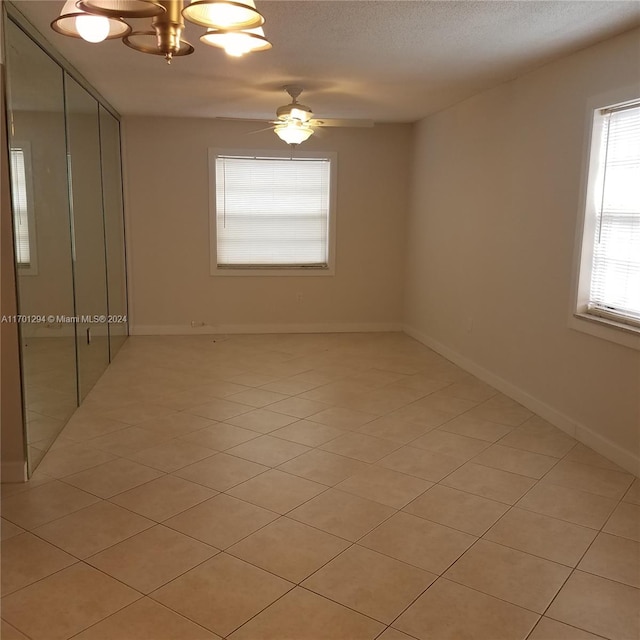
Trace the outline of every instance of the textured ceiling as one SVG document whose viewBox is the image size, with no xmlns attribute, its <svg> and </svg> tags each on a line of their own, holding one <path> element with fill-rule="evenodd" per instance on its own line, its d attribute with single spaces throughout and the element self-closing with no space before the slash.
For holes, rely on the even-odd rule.
<svg viewBox="0 0 640 640">
<path fill-rule="evenodd" d="M 204 29 L 188 23 L 185 37 L 196 47 L 196 52 L 167 66 L 163 58 L 137 53 L 115 40 L 94 45 L 55 34 L 48 25 L 60 12 L 63 1 L 17 0 L 13 3 L 96 88 L 123 114 L 147 114 L 192 117 L 272 118 L 276 107 L 289 101 L 280 87 L 293 81 L 305 87 L 302 101 L 312 107 L 317 117 L 369 118 L 381 122 L 411 122 L 559 57 L 640 25 L 640 3 L 636 1 L 528 0 L 513 1 L 341 0 L 257 0 L 256 5 L 266 18 L 265 31 L 274 49 L 234 59 L 197 41 Z M 148 21 L 132 21 L 134 28 L 147 28 Z"/>
</svg>

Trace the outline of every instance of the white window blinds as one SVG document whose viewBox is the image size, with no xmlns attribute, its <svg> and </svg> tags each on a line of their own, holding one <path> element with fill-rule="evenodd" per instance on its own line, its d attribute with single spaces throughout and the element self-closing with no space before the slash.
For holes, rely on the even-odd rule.
<svg viewBox="0 0 640 640">
<path fill-rule="evenodd" d="M 326 268 L 328 263 L 330 190 L 330 159 L 237 157 L 219 155 L 216 159 L 216 204 L 217 262 L 219 267 L 311 267 Z"/>
<path fill-rule="evenodd" d="M 597 219 L 591 280 L 589 312 L 640 325 L 640 103 L 629 106 L 605 111 L 602 131 L 600 192 L 596 194 Z"/>
<path fill-rule="evenodd" d="M 16 263 L 20 266 L 30 266 L 31 258 L 28 213 L 27 182 L 26 178 L 25 155 L 22 148 L 11 148 L 10 153 L 11 163 L 12 201 L 14 225 Z"/>
</svg>

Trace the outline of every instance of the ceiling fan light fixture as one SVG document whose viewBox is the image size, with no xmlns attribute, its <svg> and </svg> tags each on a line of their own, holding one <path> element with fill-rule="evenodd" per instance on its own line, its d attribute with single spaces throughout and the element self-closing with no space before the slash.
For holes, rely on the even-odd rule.
<svg viewBox="0 0 640 640">
<path fill-rule="evenodd" d="M 204 43 L 214 47 L 223 48 L 227 54 L 233 57 L 240 57 L 247 53 L 257 51 L 263 51 L 271 48 L 272 46 L 265 36 L 262 27 L 255 27 L 257 28 L 235 31 L 210 29 L 199 39 Z"/>
<path fill-rule="evenodd" d="M 299 144 L 307 140 L 314 132 L 312 128 L 308 125 L 296 120 L 292 120 L 276 126 L 274 130 L 277 136 L 282 140 L 288 144 L 294 145 Z"/>
<path fill-rule="evenodd" d="M 121 38 L 131 32 L 131 27 L 121 19 L 93 14 L 76 7 L 76 0 L 67 0 L 64 5 L 58 18 L 51 23 L 51 28 L 62 35 L 83 39 L 88 42 L 95 43 L 110 39 Z"/>
<path fill-rule="evenodd" d="M 232 30 L 243 30 L 256 28 L 264 24 L 264 17 L 257 11 L 254 0 L 191 0 L 193 1 L 183 9 L 183 16 L 190 21 L 210 29 L 227 31 Z"/>
</svg>

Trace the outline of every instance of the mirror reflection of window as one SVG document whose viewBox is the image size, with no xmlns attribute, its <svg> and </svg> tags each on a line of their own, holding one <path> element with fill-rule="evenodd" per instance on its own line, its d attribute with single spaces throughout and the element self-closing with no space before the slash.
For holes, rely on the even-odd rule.
<svg viewBox="0 0 640 640">
<path fill-rule="evenodd" d="M 37 265 L 35 243 L 35 227 L 30 186 L 30 155 L 28 145 L 24 144 L 19 146 L 15 145 L 10 148 L 11 170 L 11 186 L 16 262 L 21 274 L 36 275 L 37 271 Z"/>
</svg>

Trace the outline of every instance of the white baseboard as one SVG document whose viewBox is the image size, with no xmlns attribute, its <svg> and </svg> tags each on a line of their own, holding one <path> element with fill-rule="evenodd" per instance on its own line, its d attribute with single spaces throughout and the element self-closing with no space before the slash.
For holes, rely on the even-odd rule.
<svg viewBox="0 0 640 640">
<path fill-rule="evenodd" d="M 547 421 L 635 475 L 640 477 L 640 456 L 626 450 L 608 438 L 588 427 L 576 421 L 520 388 L 488 370 L 432 338 L 409 326 L 405 325 L 403 329 L 406 334 L 414 338 L 470 373 L 518 402 Z"/>
<path fill-rule="evenodd" d="M 371 332 L 398 332 L 403 331 L 403 325 L 399 323 L 321 323 L 319 324 L 255 324 L 209 325 L 198 327 L 192 327 L 188 325 L 135 325 L 130 328 L 130 335 L 199 335 L 222 334 L 263 334 L 286 333 L 348 333 Z"/>
<path fill-rule="evenodd" d="M 0 479 L 2 483 L 24 483 L 27 479 L 27 474 L 26 461 L 13 461 L 11 462 L 3 462 L 0 471 Z"/>
</svg>

